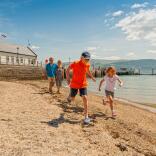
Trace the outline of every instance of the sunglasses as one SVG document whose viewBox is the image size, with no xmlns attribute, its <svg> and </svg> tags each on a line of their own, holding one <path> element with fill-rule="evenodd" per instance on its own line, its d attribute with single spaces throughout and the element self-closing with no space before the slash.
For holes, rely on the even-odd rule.
<svg viewBox="0 0 156 156">
<path fill-rule="evenodd" d="M 89 59 L 85 59 L 86 62 L 89 62 L 91 60 Z"/>
</svg>

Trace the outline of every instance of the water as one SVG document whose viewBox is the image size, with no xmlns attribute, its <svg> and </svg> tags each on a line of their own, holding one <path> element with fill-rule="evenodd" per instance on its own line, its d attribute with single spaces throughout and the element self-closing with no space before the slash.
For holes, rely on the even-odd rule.
<svg viewBox="0 0 156 156">
<path fill-rule="evenodd" d="M 124 99 L 135 102 L 139 103 L 150 104 L 156 104 L 156 76 L 142 75 L 140 76 L 120 76 L 120 77 L 124 82 L 124 86 L 122 87 L 118 87 L 120 86 L 116 85 L 115 96 L 116 97 Z M 102 78 L 97 78 L 97 82 L 95 83 L 91 80 L 89 80 L 89 85 L 88 89 L 91 91 L 95 92 L 95 93 L 99 94 L 98 90 L 98 86 L 101 79 Z M 104 96 L 104 85 L 100 94 L 102 95 L 103 94 Z"/>
</svg>

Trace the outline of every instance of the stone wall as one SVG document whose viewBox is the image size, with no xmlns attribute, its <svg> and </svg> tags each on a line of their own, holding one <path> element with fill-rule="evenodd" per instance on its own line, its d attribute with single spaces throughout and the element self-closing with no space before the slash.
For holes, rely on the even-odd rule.
<svg viewBox="0 0 156 156">
<path fill-rule="evenodd" d="M 42 67 L 30 66 L 23 66 L 7 65 L 0 65 L 0 78 L 1 80 L 6 79 L 4 80 L 8 79 L 12 79 L 27 80 L 40 79 L 42 78 L 42 74 L 43 72 Z"/>
</svg>

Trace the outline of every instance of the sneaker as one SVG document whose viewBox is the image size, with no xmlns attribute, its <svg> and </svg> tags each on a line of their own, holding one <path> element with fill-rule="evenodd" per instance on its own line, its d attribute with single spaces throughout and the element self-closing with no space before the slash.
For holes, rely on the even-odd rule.
<svg viewBox="0 0 156 156">
<path fill-rule="evenodd" d="M 51 90 L 49 90 L 49 94 L 53 94 L 53 91 Z"/>
<path fill-rule="evenodd" d="M 70 104 L 71 102 L 71 100 L 68 96 L 67 100 Z"/>
<path fill-rule="evenodd" d="M 116 111 L 113 110 L 112 113 L 112 117 L 116 117 L 117 116 Z"/>
<path fill-rule="evenodd" d="M 92 121 L 91 120 L 89 117 L 84 119 L 84 124 L 88 124 Z"/>
</svg>

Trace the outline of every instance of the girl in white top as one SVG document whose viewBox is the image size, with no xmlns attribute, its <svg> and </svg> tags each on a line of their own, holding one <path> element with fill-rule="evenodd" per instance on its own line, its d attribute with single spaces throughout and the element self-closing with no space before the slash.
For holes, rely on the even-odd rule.
<svg viewBox="0 0 156 156">
<path fill-rule="evenodd" d="M 107 102 L 111 105 L 110 106 L 112 113 L 112 117 L 115 117 L 116 116 L 116 112 L 115 112 L 113 104 L 114 100 L 114 93 L 116 81 L 118 81 L 120 86 L 124 85 L 123 84 L 123 83 L 120 79 L 118 75 L 116 75 L 116 71 L 115 67 L 111 67 L 113 66 L 107 68 L 109 69 L 106 70 L 106 74 L 102 80 L 100 82 L 99 87 L 99 91 L 101 91 L 101 87 L 104 81 L 105 83 L 105 93 L 107 98 Z M 104 99 L 103 98 L 103 102 L 104 106 L 106 104 Z"/>
</svg>

